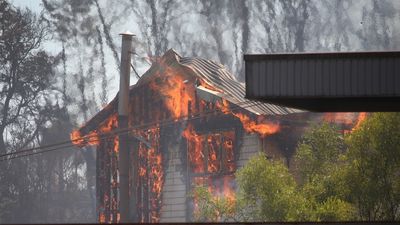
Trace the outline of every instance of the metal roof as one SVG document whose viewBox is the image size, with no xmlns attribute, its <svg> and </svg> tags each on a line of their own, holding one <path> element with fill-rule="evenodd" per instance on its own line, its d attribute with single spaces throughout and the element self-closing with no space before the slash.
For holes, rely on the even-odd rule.
<svg viewBox="0 0 400 225">
<path fill-rule="evenodd" d="M 391 52 L 352 52 L 318 53 L 273 54 L 265 55 L 245 55 L 246 77 L 246 98 L 288 106 L 318 111 L 392 111 L 398 108 L 400 93 L 400 52 L 395 51 Z M 367 105 L 365 101 L 372 103 Z"/>
<path fill-rule="evenodd" d="M 154 75 L 164 70 L 166 66 L 185 70 L 186 76 L 194 76 L 200 79 L 219 91 L 209 90 L 205 87 L 200 87 L 196 90 L 210 93 L 209 94 L 217 96 L 239 106 L 243 106 L 245 110 L 258 115 L 283 115 L 291 113 L 302 112 L 302 111 L 296 109 L 274 105 L 253 100 L 245 99 L 245 85 L 237 81 L 233 75 L 222 65 L 213 61 L 199 58 L 186 57 L 182 57 L 172 49 L 171 49 L 164 54 L 158 62 L 154 62 L 149 70 L 145 72 L 135 85 L 130 85 L 130 94 L 132 95 L 138 87 L 144 85 L 152 79 Z M 90 120 L 80 129 L 81 133 L 85 134 L 92 130 L 97 128 L 97 126 L 115 111 L 118 104 L 118 93 L 115 98 L 102 110 Z"/>
<path fill-rule="evenodd" d="M 301 111 L 291 108 L 283 107 L 272 104 L 269 104 L 253 100 L 249 100 L 245 99 L 245 87 L 244 83 L 238 82 L 235 78 L 224 66 L 213 61 L 199 58 L 194 58 L 182 57 L 178 59 L 180 64 L 181 64 L 192 69 L 196 75 L 206 82 L 206 83 L 215 88 L 222 91 L 220 96 L 234 104 L 241 104 L 246 102 L 246 110 L 247 110 L 258 115 L 281 115 L 291 113 L 299 112 Z"/>
</svg>

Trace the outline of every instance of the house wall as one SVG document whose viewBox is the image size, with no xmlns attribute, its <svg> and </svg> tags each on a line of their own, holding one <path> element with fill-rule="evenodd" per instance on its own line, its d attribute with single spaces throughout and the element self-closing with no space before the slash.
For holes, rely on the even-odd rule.
<svg viewBox="0 0 400 225">
<path fill-rule="evenodd" d="M 237 169 L 239 169 L 244 166 L 249 159 L 256 154 L 261 151 L 262 142 L 258 135 L 256 134 L 246 134 L 246 132 L 243 136 L 241 149 L 240 149 L 239 153 L 239 157 L 237 163 Z"/>
<path fill-rule="evenodd" d="M 165 171 L 165 180 L 163 189 L 161 215 L 160 222 L 187 222 L 186 217 L 187 210 L 186 201 L 189 192 L 186 190 L 185 179 L 186 179 L 182 169 L 182 152 L 178 145 L 169 149 L 169 158 L 167 168 Z M 259 136 L 255 134 L 244 134 L 239 156 L 237 163 L 237 169 L 242 168 L 249 159 L 251 157 L 261 151 L 261 142 Z"/>
<path fill-rule="evenodd" d="M 165 180 L 163 189 L 162 200 L 162 206 L 161 211 L 160 222 L 186 222 L 186 196 L 187 198 L 186 186 L 184 180 L 185 179 L 181 169 L 182 165 L 181 155 L 182 153 L 179 148 L 179 145 L 175 145 L 169 149 L 169 157 L 167 168 L 165 171 Z"/>
</svg>

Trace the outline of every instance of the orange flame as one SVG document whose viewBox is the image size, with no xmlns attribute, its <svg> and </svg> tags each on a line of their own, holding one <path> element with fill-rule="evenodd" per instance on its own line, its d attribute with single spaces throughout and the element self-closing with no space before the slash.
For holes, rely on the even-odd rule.
<svg viewBox="0 0 400 225">
<path fill-rule="evenodd" d="M 201 177 L 194 177 L 194 185 L 206 185 L 209 191 L 212 195 L 212 201 L 218 201 L 222 198 L 227 199 L 230 206 L 234 205 L 236 200 L 235 191 L 232 185 L 234 181 L 234 175 L 222 175 L 228 172 L 234 173 L 235 168 L 233 147 L 234 131 L 229 131 L 213 134 L 209 134 L 202 136 L 196 133 L 192 124 L 189 123 L 186 129 L 184 130 L 183 135 L 188 140 L 188 150 L 189 158 L 192 168 L 192 172 L 197 174 L 206 172 L 209 174 Z M 195 214 L 198 211 L 199 207 L 198 197 L 193 195 L 194 210 Z M 207 160 L 207 167 L 205 172 L 205 160 Z"/>
<path fill-rule="evenodd" d="M 209 155 L 208 156 L 208 172 L 212 173 L 214 172 L 218 172 L 220 168 L 219 164 L 219 160 L 217 158 L 217 151 L 220 145 L 220 137 L 217 133 L 217 135 L 210 135 L 207 139 L 208 151 Z"/>
<path fill-rule="evenodd" d="M 227 150 L 226 151 L 226 157 L 224 162 L 223 162 L 226 168 L 227 168 L 229 172 L 233 172 L 235 170 L 234 153 L 233 146 L 234 134 L 232 133 L 228 133 L 226 138 L 224 140 L 223 145 L 223 149 Z"/>
<path fill-rule="evenodd" d="M 101 212 L 99 216 L 99 222 L 101 223 L 105 223 L 106 222 L 106 218 L 103 212 Z"/>
<path fill-rule="evenodd" d="M 344 133 L 350 133 L 354 131 L 359 128 L 359 127 L 366 118 L 367 117 L 367 113 L 365 112 L 361 112 L 357 114 L 355 113 L 325 113 L 323 119 L 328 122 L 346 125 L 344 126 L 349 127 L 353 126 L 354 127 L 347 129 L 343 129 Z"/>
<path fill-rule="evenodd" d="M 280 131 L 280 125 L 276 123 L 265 121 L 258 123 L 253 120 L 248 116 L 242 113 L 230 111 L 230 105 L 227 100 L 223 99 L 222 100 L 221 102 L 217 101 L 216 105 L 224 114 L 228 114 L 230 113 L 234 116 L 238 118 L 241 122 L 245 130 L 250 133 L 258 133 L 263 138 L 269 135 L 276 133 Z"/>
<path fill-rule="evenodd" d="M 356 124 L 352 129 L 352 131 L 354 131 L 359 128 L 362 123 L 364 122 L 367 117 L 367 113 L 365 112 L 360 112 L 358 116 Z"/>
<path fill-rule="evenodd" d="M 232 176 L 225 176 L 223 182 L 224 183 L 223 186 L 224 187 L 222 192 L 223 196 L 225 196 L 232 204 L 236 199 L 236 195 L 234 190 L 231 184 L 234 180 L 234 177 Z"/>
<path fill-rule="evenodd" d="M 157 79 L 150 83 L 150 87 L 154 90 L 158 91 L 163 97 L 164 104 L 171 113 L 173 118 L 177 119 L 181 117 L 188 116 L 189 108 L 188 109 L 189 102 L 193 102 L 194 98 L 193 99 L 194 93 L 194 89 L 193 85 L 189 85 L 189 82 L 182 77 L 182 76 L 178 74 L 169 67 L 168 66 L 163 77 L 159 77 L 164 81 L 161 82 L 157 82 Z"/>
<path fill-rule="evenodd" d="M 70 135 L 71 142 L 79 147 L 82 147 L 87 144 L 88 145 L 99 145 L 100 143 L 100 139 L 99 134 L 102 134 L 110 132 L 115 128 L 117 127 L 117 116 L 115 115 L 111 115 L 105 122 L 101 124 L 97 130 L 94 130 L 87 134 L 88 135 L 82 136 L 82 135 L 79 130 L 74 130 Z"/>
<path fill-rule="evenodd" d="M 259 124 L 249 118 L 247 115 L 239 113 L 233 113 L 235 116 L 239 118 L 242 123 L 244 128 L 247 132 L 254 133 L 254 132 L 260 134 L 263 138 L 269 135 L 276 133 L 280 130 L 280 125 L 275 123 L 266 122 Z"/>
<path fill-rule="evenodd" d="M 114 143 L 114 149 L 113 147 L 114 152 L 118 153 L 119 151 L 119 137 L 117 136 L 116 135 L 113 141 Z"/>
<path fill-rule="evenodd" d="M 203 137 L 202 137 L 195 132 L 192 125 L 190 123 L 183 132 L 183 136 L 188 140 L 188 147 L 189 149 L 193 149 L 193 151 L 189 151 L 189 159 L 191 163 L 192 161 L 194 168 L 194 172 L 199 173 L 204 172 L 204 166 L 203 162 L 204 158 L 204 155 L 202 151 Z"/>
<path fill-rule="evenodd" d="M 72 143 L 77 146 L 80 147 L 84 145 L 84 139 L 83 139 L 79 130 L 75 130 L 71 132 L 70 137 Z"/>
<path fill-rule="evenodd" d="M 144 137 L 152 144 L 150 148 L 142 143 L 139 144 L 139 171 L 138 171 L 141 181 L 149 185 L 148 188 L 150 208 L 149 215 L 145 215 L 150 217 L 150 222 L 159 222 L 159 217 L 161 205 L 161 195 L 163 184 L 164 178 L 164 174 L 162 162 L 162 155 L 158 141 L 159 141 L 159 134 L 160 130 L 157 126 L 156 128 L 152 128 L 145 131 L 137 131 L 137 135 Z"/>
</svg>

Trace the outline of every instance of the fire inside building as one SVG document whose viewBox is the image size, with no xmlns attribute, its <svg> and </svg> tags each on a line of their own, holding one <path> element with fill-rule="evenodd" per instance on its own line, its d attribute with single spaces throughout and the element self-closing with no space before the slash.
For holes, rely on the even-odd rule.
<svg viewBox="0 0 400 225">
<path fill-rule="evenodd" d="M 342 128 L 348 132 L 366 115 L 357 113 L 337 114 L 317 114 L 255 101 L 245 100 L 244 84 L 239 82 L 221 65 L 210 60 L 182 57 L 173 50 L 169 50 L 166 54 L 152 64 L 151 68 L 141 77 L 137 83 L 129 87 L 129 103 L 128 128 L 125 132 L 129 133 L 129 187 L 130 217 L 132 221 L 143 222 L 185 222 L 193 220 L 193 213 L 196 208 L 196 199 L 190 195 L 196 185 L 206 185 L 214 196 L 226 196 L 231 201 L 235 201 L 235 180 L 234 173 L 243 166 L 250 157 L 258 152 L 263 151 L 270 157 L 278 157 L 286 160 L 289 165 L 298 140 L 310 121 L 332 121 L 342 124 Z M 117 114 L 118 98 L 116 97 L 102 110 L 80 128 L 72 133 L 72 140 L 77 146 L 94 145 L 97 150 L 97 165 L 96 186 L 98 219 L 100 223 L 119 222 L 120 189 L 118 160 L 119 154 L 118 133 L 114 132 L 118 126 Z"/>
</svg>

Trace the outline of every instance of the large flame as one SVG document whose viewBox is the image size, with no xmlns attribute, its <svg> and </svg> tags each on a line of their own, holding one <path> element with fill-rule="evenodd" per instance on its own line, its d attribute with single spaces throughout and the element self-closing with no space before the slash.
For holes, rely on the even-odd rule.
<svg viewBox="0 0 400 225">
<path fill-rule="evenodd" d="M 183 135 L 186 139 L 188 144 L 188 154 L 191 167 L 191 172 L 195 174 L 207 174 L 193 177 L 193 185 L 198 186 L 207 186 L 209 191 L 213 197 L 212 201 L 218 201 L 223 197 L 228 200 L 231 206 L 235 203 L 235 191 L 233 186 L 234 180 L 233 172 L 235 171 L 234 154 L 233 150 L 234 132 L 232 131 L 219 132 L 212 134 L 201 135 L 195 132 L 193 125 L 189 123 L 186 129 L 184 130 Z M 193 199 L 195 214 L 198 210 L 198 197 L 195 195 Z"/>
<path fill-rule="evenodd" d="M 79 147 L 82 147 L 86 145 L 98 146 L 102 141 L 103 137 L 105 140 L 105 142 L 112 140 L 112 149 L 115 154 L 111 160 L 116 162 L 119 149 L 119 142 L 118 135 L 109 135 L 110 132 L 117 128 L 117 116 L 114 114 L 105 120 L 98 128 L 83 136 L 79 130 L 74 130 L 71 134 L 71 142 Z M 118 212 L 118 205 L 119 200 L 117 196 L 113 192 L 112 197 L 108 197 L 108 193 L 104 193 L 103 197 L 103 201 L 99 207 L 104 209 L 110 207 L 111 212 L 106 214 L 104 211 L 100 212 L 98 218 L 100 223 L 107 223 L 109 222 L 118 223 L 120 219 L 120 215 Z M 117 173 L 118 168 L 114 164 L 115 168 L 110 168 L 113 172 L 111 182 L 111 188 L 114 189 L 118 188 L 118 184 Z M 108 156 L 111 157 L 111 155 Z"/>
<path fill-rule="evenodd" d="M 137 132 L 137 135 L 141 135 L 142 137 L 146 137 L 151 144 L 150 148 L 146 147 L 143 142 L 139 144 L 139 175 L 142 183 L 146 183 L 148 186 L 148 190 L 144 190 L 148 193 L 150 204 L 149 208 L 150 218 L 150 222 L 159 222 L 160 216 L 162 187 L 164 179 L 164 173 L 162 165 L 162 156 L 159 144 L 159 128 L 152 128 L 145 131 Z M 145 222 L 143 216 L 141 222 Z"/>
<path fill-rule="evenodd" d="M 261 122 L 257 122 L 251 119 L 248 115 L 238 112 L 234 112 L 230 109 L 230 105 L 227 100 L 223 99 L 221 100 L 223 101 L 217 101 L 216 106 L 225 114 L 231 114 L 236 117 L 240 120 L 246 132 L 253 133 L 257 133 L 263 138 L 269 135 L 279 132 L 281 126 L 277 123 L 266 121 L 261 116 L 259 117 L 262 121 Z"/>
<path fill-rule="evenodd" d="M 238 118 L 239 118 L 242 123 L 244 128 L 247 132 L 260 134 L 261 137 L 265 137 L 272 134 L 277 133 L 280 129 L 280 125 L 276 123 L 268 122 L 266 121 L 262 123 L 257 123 L 253 120 L 250 119 L 247 115 L 239 113 L 232 113 Z"/>
<path fill-rule="evenodd" d="M 170 67 L 166 67 L 163 76 L 159 75 L 157 79 L 155 79 L 150 83 L 150 87 L 155 91 L 157 91 L 163 96 L 163 100 L 164 104 L 169 111 L 172 115 L 172 117 L 176 120 L 185 116 L 188 116 L 189 110 L 189 102 L 194 102 L 194 90 L 193 85 L 189 85 L 188 80 L 185 80 L 182 75 L 176 73 L 178 72 L 173 70 Z"/>
<path fill-rule="evenodd" d="M 95 130 L 92 131 L 86 135 L 82 136 L 81 132 L 79 130 L 75 130 L 71 132 L 70 136 L 71 142 L 79 147 L 81 147 L 85 145 L 95 145 L 95 146 L 99 145 L 101 140 L 100 135 L 102 135 L 110 132 L 117 127 L 117 117 L 116 115 L 112 115 Z M 113 138 L 116 139 L 118 137 L 116 136 Z"/>
<path fill-rule="evenodd" d="M 185 137 L 188 142 L 188 149 L 190 149 L 189 154 L 189 159 L 193 166 L 193 171 L 196 173 L 200 173 L 204 172 L 204 155 L 202 150 L 203 148 L 203 137 L 197 134 L 194 130 L 193 126 L 189 123 L 185 130 L 183 132 L 183 137 Z"/>
<path fill-rule="evenodd" d="M 152 77 L 148 84 L 152 94 L 147 96 L 154 96 L 162 101 L 160 107 L 149 106 L 148 111 L 136 110 L 132 111 L 129 120 L 131 126 L 135 126 L 134 122 L 144 123 L 147 118 L 142 118 L 144 112 L 148 117 L 149 121 L 162 124 L 160 118 L 168 114 L 176 121 L 195 114 L 206 112 L 211 109 L 232 116 L 241 122 L 245 131 L 251 133 L 256 133 L 263 137 L 279 132 L 281 126 L 277 123 L 268 121 L 260 117 L 255 118 L 244 113 L 245 109 L 233 111 L 228 101 L 224 100 L 220 102 L 213 103 L 198 99 L 196 95 L 195 83 L 213 91 L 222 92 L 200 79 L 196 82 L 186 77 L 180 72 L 169 66 L 164 66 L 165 62 L 160 61 L 161 69 L 157 75 Z M 182 135 L 187 141 L 189 163 L 192 174 L 208 174 L 203 177 L 195 178 L 207 184 L 216 199 L 225 195 L 232 203 L 235 198 L 233 184 L 235 170 L 234 143 L 235 133 L 231 131 L 205 135 L 197 134 L 190 120 Z M 134 133 L 142 137 L 152 144 L 150 148 L 140 141 L 138 152 L 139 158 L 137 164 L 140 184 L 146 184 L 147 190 L 141 190 L 148 193 L 149 206 L 146 218 L 150 217 L 150 222 L 159 222 L 161 202 L 161 196 L 164 177 L 161 149 L 159 144 L 160 134 L 159 124 L 152 127 L 146 127 L 147 130 L 135 130 Z M 99 145 L 103 136 L 117 127 L 117 115 L 111 116 L 95 130 L 83 136 L 78 130 L 71 133 L 71 141 L 77 146 L 92 145 Z M 131 101 L 134 106 L 146 104 L 147 98 L 135 96 Z M 118 135 L 112 136 L 114 153 L 119 153 L 119 146 Z M 110 215 L 100 214 L 99 222 L 109 222 Z M 139 205 L 139 210 L 144 208 L 143 203 Z M 164 113 L 162 109 L 166 109 L 168 113 Z"/>
</svg>

